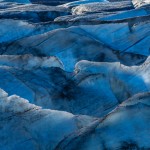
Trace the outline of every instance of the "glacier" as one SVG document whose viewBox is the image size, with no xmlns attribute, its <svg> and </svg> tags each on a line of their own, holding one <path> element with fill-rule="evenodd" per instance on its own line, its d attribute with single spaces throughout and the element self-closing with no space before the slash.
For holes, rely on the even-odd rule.
<svg viewBox="0 0 150 150">
<path fill-rule="evenodd" d="M 0 150 L 101 150 L 150 150 L 150 44 L 150 0 L 144 0 L 60 0 L 0 0 Z"/>
</svg>

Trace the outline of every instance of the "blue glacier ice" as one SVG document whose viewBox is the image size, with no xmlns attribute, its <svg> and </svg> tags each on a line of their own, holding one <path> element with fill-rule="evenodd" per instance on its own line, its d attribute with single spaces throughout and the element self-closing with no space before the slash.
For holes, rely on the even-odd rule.
<svg viewBox="0 0 150 150">
<path fill-rule="evenodd" d="M 150 0 L 63 0 L 65 1 L 58 0 L 0 0 L 0 150 L 104 150 L 150 150 L 150 48 Z"/>
</svg>

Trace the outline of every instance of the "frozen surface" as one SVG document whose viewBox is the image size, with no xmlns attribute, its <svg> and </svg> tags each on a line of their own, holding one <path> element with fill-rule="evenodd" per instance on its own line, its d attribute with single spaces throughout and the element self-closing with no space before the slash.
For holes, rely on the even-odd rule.
<svg viewBox="0 0 150 150">
<path fill-rule="evenodd" d="M 149 149 L 150 145 L 149 144 L 149 140 L 150 136 L 148 133 L 150 129 L 149 130 L 150 121 L 149 123 L 150 110 L 149 112 L 150 104 L 150 93 L 143 93 L 140 95 L 138 95 L 134 97 L 130 100 L 124 101 L 126 102 L 120 105 L 114 110 L 100 121 L 86 128 L 79 130 L 77 133 L 73 134 L 69 137 L 62 141 L 57 147 L 58 149 L 65 150 L 70 150 L 74 149 L 83 150 L 90 150 L 95 149 L 93 150 L 106 149 L 143 149 L 141 148 Z"/>
<path fill-rule="evenodd" d="M 35 36 L 31 36 L 17 41 L 7 45 L 2 44 L 3 54 L 9 54 L 13 55 L 20 54 L 18 55 L 27 54 L 32 54 L 38 56 L 55 56 L 63 62 L 65 70 L 69 71 L 73 71 L 74 67 L 77 62 L 81 60 L 98 61 L 115 62 L 119 61 L 126 65 L 135 65 L 141 62 L 145 57 L 149 56 L 149 36 L 150 30 L 149 26 L 150 26 L 149 22 L 143 22 L 139 23 L 132 27 L 129 27 L 128 23 L 122 23 L 114 24 L 116 23 L 93 25 L 85 25 L 75 26 L 68 28 L 57 29 L 43 34 L 39 34 Z M 20 47 L 19 52 L 17 49 Z M 121 52 L 125 55 L 120 54 Z M 126 56 L 128 59 L 127 61 Z M 90 44 L 85 43 L 91 43 Z M 116 53 L 113 52 L 116 51 Z"/>
<path fill-rule="evenodd" d="M 62 7 L 50 6 L 34 4 L 25 4 L 23 5 L 19 5 L 15 6 L 15 5 L 6 9 L 0 9 L 0 18 L 4 19 L 27 20 L 27 21 L 36 23 L 41 22 L 45 22 L 54 20 L 56 17 L 63 16 L 69 14 L 69 10 L 66 8 Z"/>
<path fill-rule="evenodd" d="M 68 3 L 62 5 L 62 6 L 67 7 L 72 7 L 77 6 L 83 4 L 87 4 L 95 2 L 109 2 L 106 0 L 81 0 L 79 1 L 75 1 Z"/>
<path fill-rule="evenodd" d="M 30 70 L 38 68 L 43 68 L 58 67 L 63 69 L 63 65 L 57 58 L 53 56 L 54 57 L 37 57 L 30 55 L 18 55 L 14 56 L 13 54 L 13 56 L 9 55 L 1 55 L 0 58 L 0 65 L 13 67 L 16 68 L 26 70 Z"/>
<path fill-rule="evenodd" d="M 133 6 L 131 2 L 129 1 L 124 1 L 120 2 L 115 2 L 111 3 L 103 2 L 104 3 L 100 2 L 88 4 L 79 5 L 79 6 L 73 8 L 72 11 L 73 14 L 80 14 L 89 13 L 96 12 L 94 13 L 105 11 L 120 11 L 133 9 Z"/>
<path fill-rule="evenodd" d="M 31 3 L 30 0 L 0 0 L 0 2 L 12 2 L 23 3 L 28 4 L 26 3 Z"/>
<path fill-rule="evenodd" d="M 150 1 L 148 0 L 132 0 L 132 1 L 135 6 L 135 7 L 139 7 L 144 6 L 150 4 Z"/>
<path fill-rule="evenodd" d="M 49 60 L 42 59 L 40 60 L 36 57 L 32 57 L 24 56 L 23 58 L 15 56 L 12 61 L 9 56 L 2 56 L 0 64 L 5 66 L 0 68 L 0 86 L 6 91 L 10 94 L 16 94 L 22 97 L 28 99 L 32 103 L 42 106 L 44 108 L 63 110 L 71 112 L 75 114 L 79 114 L 90 115 L 94 116 L 101 117 L 105 115 L 112 110 L 119 104 L 123 101 L 132 96 L 141 92 L 147 92 L 150 90 L 149 69 L 149 57 L 143 65 L 137 66 L 128 67 L 121 64 L 117 62 L 112 63 L 100 62 L 102 63 L 97 62 L 81 61 L 77 63 L 75 69 L 74 73 L 68 73 L 60 69 L 61 65 L 57 59 L 51 58 L 51 64 L 45 63 L 44 62 Z M 6 67 L 6 65 L 9 66 L 7 59 L 9 59 L 13 67 Z M 27 62 L 25 66 L 23 63 L 23 60 L 21 64 L 21 59 L 22 59 Z M 16 60 L 17 58 L 20 65 L 16 65 Z M 54 68 L 57 64 L 58 68 Z M 136 72 L 140 72 L 137 76 Z"/>
<path fill-rule="evenodd" d="M 150 6 L 149 0 L 84 0 L 74 1 L 70 0 L 60 1 L 43 0 L 39 1 L 35 0 L 28 1 L 18 0 L 0 0 L 0 150 L 105 150 L 139 150 L 150 149 L 150 64 Z"/>
<path fill-rule="evenodd" d="M 67 136 L 71 133 L 81 128 L 83 125 L 86 126 L 94 121 L 94 119 L 90 119 L 90 117 L 83 116 L 79 117 L 69 113 L 60 111 L 42 109 L 39 107 L 35 105 L 31 104 L 26 100 L 15 95 L 9 96 L 2 90 L 0 90 L 0 118 L 1 122 L 0 137 L 0 142 L 1 150 L 18 149 L 30 150 L 29 149 L 35 150 L 40 148 L 41 149 L 54 149 L 57 144 L 66 136 Z M 84 123 L 84 119 L 85 117 L 86 121 Z"/>
</svg>

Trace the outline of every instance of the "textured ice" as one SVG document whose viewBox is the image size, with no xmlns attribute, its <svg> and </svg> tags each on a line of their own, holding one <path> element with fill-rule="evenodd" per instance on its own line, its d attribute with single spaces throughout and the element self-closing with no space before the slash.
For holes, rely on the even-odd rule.
<svg viewBox="0 0 150 150">
<path fill-rule="evenodd" d="M 75 14 L 79 14 L 90 13 L 94 12 L 95 13 L 105 11 L 118 11 L 129 10 L 134 8 L 131 2 L 129 1 L 123 1 L 119 2 L 115 2 L 111 3 L 103 2 L 104 3 L 100 2 L 88 4 L 79 5 L 79 6 L 72 8 L 72 13 Z"/>
<path fill-rule="evenodd" d="M 64 65 L 64 69 L 68 71 L 72 71 L 76 63 L 81 60 L 98 61 L 114 62 L 119 61 L 126 65 L 134 65 L 138 64 L 143 61 L 144 57 L 149 56 L 149 43 L 147 42 L 149 39 L 149 34 L 150 30 L 149 26 L 149 22 L 141 22 L 132 27 L 129 26 L 128 23 L 122 23 L 114 24 L 116 23 L 93 25 L 84 25 L 76 26 L 68 28 L 56 29 L 46 33 L 28 37 L 8 44 L 2 46 L 3 54 L 19 55 L 26 54 L 32 54 L 38 56 L 56 56 Z M 121 55 L 120 52 L 124 53 L 124 55 Z M 90 45 L 85 44 L 90 42 Z M 17 50 L 19 47 L 19 51 Z M 116 51 L 116 53 L 113 52 Z M 128 58 L 128 60 L 125 59 Z M 63 35 L 63 40 L 62 38 Z"/>
<path fill-rule="evenodd" d="M 145 10 L 147 9 L 141 8 L 139 9 L 138 9 L 126 11 L 112 15 L 109 15 L 105 17 L 97 19 L 98 20 L 108 20 L 106 21 L 113 20 L 122 20 L 120 19 L 124 20 L 122 19 L 127 19 L 135 17 L 144 16 L 149 15 L 149 12 L 147 11 Z"/>
<path fill-rule="evenodd" d="M 47 68 L 43 67 L 39 68 L 36 66 L 31 65 L 27 70 L 23 70 L 21 67 L 17 66 L 19 69 L 15 68 L 5 67 L 0 67 L 0 86 L 6 91 L 10 94 L 16 94 L 22 97 L 27 99 L 31 102 L 41 106 L 44 108 L 48 108 L 67 111 L 71 112 L 75 114 L 82 114 L 96 116 L 104 116 L 113 109 L 119 104 L 131 96 L 138 93 L 143 92 L 147 92 L 150 90 L 149 69 L 149 57 L 146 62 L 142 65 L 129 67 L 122 65 L 119 63 L 114 63 L 81 61 L 77 63 L 74 73 L 68 73 L 58 68 Z M 135 72 L 139 72 L 138 76 Z M 33 67 L 29 70 L 31 66 Z M 33 62 L 33 58 L 31 57 Z M 11 79 L 11 83 L 9 82 Z"/>
<path fill-rule="evenodd" d="M 22 148 L 26 150 L 27 149 L 61 149 L 65 150 L 76 149 L 97 149 L 110 148 L 108 149 L 123 148 L 149 148 L 149 134 L 147 134 L 150 126 L 149 121 L 150 93 L 145 93 L 139 94 L 127 100 L 102 119 L 92 119 L 88 117 L 84 116 L 75 116 L 69 113 L 60 111 L 56 111 L 48 109 L 42 109 L 35 105 L 31 104 L 26 100 L 19 97 L 15 95 L 8 97 L 6 92 L 0 89 L 0 119 L 3 126 L 0 130 L 0 139 L 1 149 L 4 150 L 11 148 L 14 149 L 18 149 Z M 7 136 L 9 134 L 13 134 L 13 139 L 11 136 Z M 4 144 L 7 138 L 7 145 Z"/>
<path fill-rule="evenodd" d="M 30 0 L 0 0 L 0 2 L 12 2 L 23 3 L 28 4 L 26 3 L 31 3 Z"/>
<path fill-rule="evenodd" d="M 10 19 L 1 19 L 0 22 L 0 29 L 1 27 L 0 34 L 0 43 L 4 43 L 9 42 L 16 41 L 23 38 L 44 33 L 48 31 L 50 31 L 61 27 L 61 25 L 52 23 L 50 24 L 46 24 L 42 25 L 40 24 L 36 24 L 30 23 L 26 21 Z"/>
<path fill-rule="evenodd" d="M 33 149 L 31 150 L 42 149 L 54 149 L 57 144 L 65 137 L 69 135 L 71 133 L 93 122 L 95 120 L 88 117 L 81 116 L 79 117 L 74 115 L 67 112 L 58 111 L 45 109 L 41 109 L 41 108 L 35 105 L 31 104 L 26 100 L 15 95 L 10 96 L 8 97 L 6 92 L 2 90 L 0 90 L 0 118 L 1 122 L 0 137 L 0 142 L 1 150 L 18 149 L 22 149 L 26 150 Z M 83 120 L 85 120 L 86 119 L 85 123 Z M 7 144 L 6 146 L 6 142 L 7 140 Z M 7 135 L 9 134 L 10 136 Z"/>
<path fill-rule="evenodd" d="M 106 0 L 81 0 L 79 1 L 75 1 L 68 3 L 63 4 L 62 6 L 67 7 L 67 8 L 70 7 L 70 8 L 76 6 L 83 4 L 87 4 L 95 2 L 109 2 Z"/>
<path fill-rule="evenodd" d="M 80 130 L 76 133 L 71 135 L 61 142 L 59 144 L 56 149 L 65 150 L 71 150 L 75 149 L 82 150 L 90 150 L 95 149 L 93 150 L 106 149 L 144 149 L 142 148 L 149 149 L 149 146 L 150 148 L 149 141 L 150 136 L 148 133 L 150 129 L 149 128 L 150 123 L 149 120 L 150 110 L 149 112 L 150 104 L 149 102 L 150 98 L 150 94 L 148 93 L 143 93 L 140 95 L 138 95 L 132 98 L 131 100 L 127 100 L 123 105 L 119 105 L 116 109 L 109 114 L 100 121 L 90 126 Z M 132 99 L 135 103 L 131 103 Z"/>
<path fill-rule="evenodd" d="M 43 0 L 39 1 L 35 0 L 28 1 L 18 0 L 1 0 L 0 3 L 0 150 L 101 150 L 122 150 L 146 150 L 150 149 L 150 81 L 150 13 L 149 0 L 111 0 L 107 1 L 103 0 L 88 0 L 74 1 L 70 0 L 60 1 Z"/>
<path fill-rule="evenodd" d="M 27 4 L 23 5 L 18 5 L 10 8 L 4 9 L 0 9 L 0 18 L 7 19 L 12 19 L 27 20 L 31 22 L 42 22 L 51 21 L 55 19 L 56 17 L 65 15 L 69 14 L 69 10 L 68 9 L 63 7 L 49 6 L 44 5 L 30 4 Z"/>
<path fill-rule="evenodd" d="M 21 56 L 17 55 L 16 56 L 12 55 L 14 56 L 8 55 L 1 55 L 0 58 L 0 65 L 3 66 L 8 66 L 16 68 L 25 70 L 29 70 L 39 68 L 43 68 L 58 67 L 63 69 L 63 64 L 55 57 L 38 57 L 30 55 L 19 55 Z"/>
<path fill-rule="evenodd" d="M 34 30 L 34 26 L 32 24 L 28 24 L 27 22 L 12 20 L 4 19 L 6 20 L 0 20 L 0 42 L 4 42 L 18 39 L 19 38 L 24 37 L 31 34 Z"/>
<path fill-rule="evenodd" d="M 144 6 L 150 4 L 150 1 L 148 0 L 132 0 L 133 3 L 135 7 L 139 7 Z"/>
</svg>

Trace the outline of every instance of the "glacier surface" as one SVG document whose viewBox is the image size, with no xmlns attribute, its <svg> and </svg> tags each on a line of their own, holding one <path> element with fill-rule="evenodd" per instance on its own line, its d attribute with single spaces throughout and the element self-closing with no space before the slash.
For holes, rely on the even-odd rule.
<svg viewBox="0 0 150 150">
<path fill-rule="evenodd" d="M 63 1 L 59 0 L 43 0 L 39 1 L 35 0 L 0 0 L 0 150 L 101 150 L 150 150 L 150 44 L 150 0 L 145 0 L 67 0 Z"/>
</svg>

